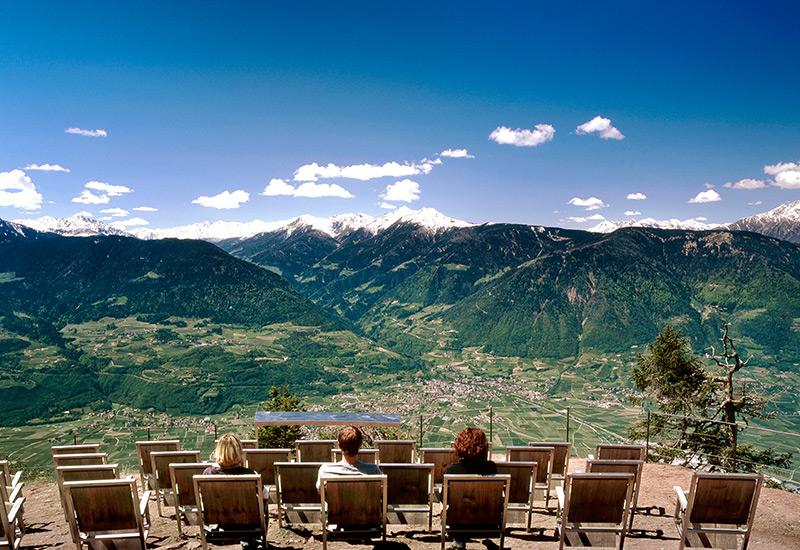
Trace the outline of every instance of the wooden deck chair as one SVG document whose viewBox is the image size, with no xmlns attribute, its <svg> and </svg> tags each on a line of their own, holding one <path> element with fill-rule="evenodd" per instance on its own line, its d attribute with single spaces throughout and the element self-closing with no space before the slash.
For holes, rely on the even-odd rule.
<svg viewBox="0 0 800 550">
<path fill-rule="evenodd" d="M 147 548 L 146 540 L 149 534 L 150 522 L 148 507 L 150 491 L 145 491 L 139 499 L 135 479 L 129 477 L 123 479 L 64 482 L 64 487 L 72 532 L 77 534 L 77 546 L 80 550 L 86 545 L 88 549 L 99 543 L 117 541 L 136 541 L 142 550 Z"/>
<path fill-rule="evenodd" d="M 152 463 L 150 457 L 151 452 L 176 451 L 180 451 L 180 442 L 176 440 L 149 441 L 139 441 L 135 442 L 136 450 L 139 466 L 140 480 L 144 489 L 152 489 Z"/>
<path fill-rule="evenodd" d="M 527 446 L 536 447 L 554 447 L 553 463 L 551 475 L 551 481 L 561 484 L 563 484 L 564 478 L 569 469 L 569 463 L 572 447 L 571 442 L 529 442 Z"/>
<path fill-rule="evenodd" d="M 93 454 L 100 453 L 100 444 L 82 444 L 78 445 L 51 446 L 51 455 L 54 456 L 64 454 L 74 454 L 91 453 Z"/>
<path fill-rule="evenodd" d="M 23 493 L 24 483 L 20 481 L 13 485 L 8 482 L 4 471 L 0 468 L 0 498 L 5 504 L 7 510 L 13 510 L 16 503 L 20 502 L 19 510 L 15 512 L 14 522 L 12 522 L 22 535 L 25 533 L 24 512 L 24 503 L 25 499 Z M 0 539 L 0 548 L 2 548 L 2 542 Z"/>
<path fill-rule="evenodd" d="M 508 504 L 508 510 L 515 510 L 524 511 L 526 518 L 526 531 L 530 533 L 534 501 L 534 490 L 536 475 L 538 470 L 538 466 L 536 462 L 496 462 L 497 474 L 510 475 L 510 482 Z"/>
<path fill-rule="evenodd" d="M 279 527 L 282 527 L 282 516 L 286 515 L 286 521 L 291 523 L 289 513 L 296 513 L 302 516 L 307 513 L 320 513 L 320 499 L 316 484 L 320 467 L 325 463 L 322 462 L 292 462 L 288 463 L 274 463 L 276 479 L 276 493 Z"/>
<path fill-rule="evenodd" d="M 261 476 L 255 474 L 250 475 L 196 475 L 193 480 L 198 509 L 198 515 L 202 546 L 203 550 L 208 550 L 208 537 L 229 541 L 234 540 L 261 539 L 264 548 L 267 549 L 267 521 L 262 494 Z"/>
<path fill-rule="evenodd" d="M 506 461 L 511 462 L 537 462 L 537 470 L 534 487 L 534 491 L 541 490 L 544 496 L 545 508 L 549 507 L 551 491 L 551 480 L 555 449 L 554 447 L 539 447 L 527 446 L 513 447 L 506 448 Z"/>
<path fill-rule="evenodd" d="M 257 473 L 261 475 L 263 485 L 268 487 L 276 485 L 274 463 L 279 462 L 290 462 L 291 458 L 291 449 L 246 449 L 243 451 L 244 455 L 245 466 L 253 470 Z"/>
<path fill-rule="evenodd" d="M 248 449 L 258 449 L 258 439 L 240 439 L 241 446 L 243 450 Z M 215 440 L 215 446 L 219 442 L 219 438 Z"/>
<path fill-rule="evenodd" d="M 199 462 L 197 463 L 172 463 L 169 465 L 170 477 L 172 486 L 178 535 L 181 539 L 183 536 L 183 529 L 184 517 L 187 524 L 197 523 L 197 514 L 198 512 L 193 477 L 197 475 L 201 475 L 212 464 Z"/>
<path fill-rule="evenodd" d="M 415 463 L 415 458 L 417 445 L 415 440 L 374 440 L 375 448 L 379 451 L 378 460 L 380 462 L 395 464 L 402 463 Z"/>
<path fill-rule="evenodd" d="M 71 522 L 65 493 L 62 486 L 66 482 L 72 482 L 94 480 L 109 480 L 118 478 L 118 464 L 95 464 L 88 465 L 60 466 L 56 468 L 56 478 L 65 519 L 71 531 L 72 538 L 76 545 L 79 545 L 77 533 L 72 531 L 73 523 Z"/>
<path fill-rule="evenodd" d="M 4 485 L 9 492 L 13 491 L 14 487 L 20 484 L 23 473 L 23 470 L 18 470 L 12 476 L 10 462 L 7 460 L 0 460 L 0 471 L 4 476 L 5 481 Z"/>
<path fill-rule="evenodd" d="M 752 528 L 763 479 L 763 474 L 734 474 L 694 472 L 692 479 L 688 497 L 681 487 L 673 487 L 677 497 L 675 520 L 680 538 L 679 549 L 683 550 L 687 544 L 697 545 L 697 538 L 702 546 L 706 546 L 715 537 L 736 539 L 742 537 L 742 550 L 747 548 Z"/>
<path fill-rule="evenodd" d="M 21 522 L 22 509 L 25 501 L 23 496 L 14 501 L 8 502 L 4 499 L 0 499 L 0 548 L 11 550 L 17 550 L 22 545 L 22 539 L 24 535 Z"/>
<path fill-rule="evenodd" d="M 360 449 L 358 456 L 358 460 L 365 463 L 372 463 L 374 464 L 378 462 L 378 457 L 379 451 L 376 449 Z M 342 460 L 343 456 L 342 452 L 339 448 L 332 449 L 332 458 L 333 462 L 338 462 Z"/>
<path fill-rule="evenodd" d="M 500 550 L 504 547 L 506 521 L 509 495 L 510 476 L 506 475 L 487 476 L 471 475 L 443 475 L 443 496 L 441 538 L 441 548 L 444 550 L 447 535 L 480 536 L 498 536 L 500 540 Z"/>
<path fill-rule="evenodd" d="M 162 508 L 162 499 L 165 506 L 171 506 L 170 502 L 174 503 L 173 494 L 173 489 L 169 466 L 173 463 L 196 463 L 200 462 L 200 451 L 155 451 L 150 453 L 152 480 L 152 488 L 156 498 L 158 513 L 160 517 L 163 517 Z"/>
<path fill-rule="evenodd" d="M 67 502 L 63 490 L 63 484 L 58 477 L 59 468 L 67 466 L 94 466 L 106 464 L 108 457 L 107 453 L 83 453 L 79 454 L 66 454 L 53 456 L 56 472 L 56 476 L 59 494 L 63 503 Z M 68 513 L 65 506 L 65 513 Z"/>
<path fill-rule="evenodd" d="M 452 464 L 459 460 L 453 448 L 422 448 L 420 451 L 420 459 L 421 463 L 430 463 L 434 464 L 434 484 L 442 485 L 443 481 L 444 471 Z"/>
<path fill-rule="evenodd" d="M 383 463 L 379 466 L 387 478 L 387 511 L 390 517 L 397 517 L 399 523 L 409 523 L 405 519 L 413 514 L 427 513 L 428 532 L 432 531 L 432 525 L 434 490 L 434 464 Z"/>
<path fill-rule="evenodd" d="M 634 474 L 600 473 L 573 473 L 567 474 L 563 488 L 557 485 L 558 510 L 557 529 L 559 533 L 559 550 L 563 549 L 565 544 L 573 542 L 572 534 L 579 535 L 572 545 L 613 547 L 622 550 L 626 533 L 634 478 Z M 613 540 L 605 540 L 593 545 L 590 537 L 604 537 L 610 536 Z"/>
<path fill-rule="evenodd" d="M 332 457 L 332 451 L 338 443 L 336 440 L 297 440 L 295 443 L 296 454 L 298 462 L 330 462 Z"/>
<path fill-rule="evenodd" d="M 597 444 L 594 455 L 587 455 L 589 460 L 599 459 L 604 460 L 637 460 L 646 461 L 646 450 L 645 446 L 641 445 L 613 444 Z"/>
<path fill-rule="evenodd" d="M 346 537 L 362 539 L 380 538 L 386 541 L 387 485 L 387 475 L 365 475 L 363 476 L 321 476 L 320 481 L 320 491 L 323 550 L 327 550 L 327 541 L 330 534 Z"/>
<path fill-rule="evenodd" d="M 638 499 L 644 462 L 640 460 L 588 460 L 586 466 L 587 473 L 625 473 L 634 475 L 634 480 L 630 505 L 628 530 L 632 529 L 634 518 L 638 503 Z"/>
</svg>

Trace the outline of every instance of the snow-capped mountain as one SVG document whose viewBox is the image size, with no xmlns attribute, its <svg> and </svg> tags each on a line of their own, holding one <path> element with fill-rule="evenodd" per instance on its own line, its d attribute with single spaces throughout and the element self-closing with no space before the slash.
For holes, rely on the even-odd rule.
<svg viewBox="0 0 800 550">
<path fill-rule="evenodd" d="M 800 244 L 800 200 L 784 203 L 769 211 L 741 219 L 728 225 L 730 229 L 757 232 L 765 235 Z"/>
<path fill-rule="evenodd" d="M 71 236 L 80 237 L 98 235 L 109 235 L 132 236 L 128 232 L 118 229 L 85 213 L 79 213 L 71 216 L 59 218 L 50 216 L 43 216 L 39 218 L 31 219 L 20 219 L 14 220 L 14 223 L 28 227 L 41 232 L 50 232 L 65 236 Z"/>
<path fill-rule="evenodd" d="M 721 224 L 707 223 L 705 219 L 693 218 L 682 220 L 676 218 L 665 220 L 659 220 L 652 218 L 635 219 L 618 221 L 605 220 L 587 230 L 591 232 L 604 233 L 609 233 L 621 228 L 628 227 L 639 227 L 669 229 L 692 230 L 708 230 L 726 227 L 726 224 Z"/>
<path fill-rule="evenodd" d="M 455 227 L 466 227 L 473 224 L 449 217 L 432 208 L 423 208 L 416 211 L 406 207 L 401 207 L 378 217 L 360 213 L 335 215 L 327 218 L 305 215 L 279 221 L 268 222 L 260 220 L 254 220 L 247 222 L 203 222 L 182 226 L 160 229 L 140 228 L 132 231 L 136 236 L 145 239 L 175 238 L 188 239 L 199 239 L 214 242 L 230 239 L 247 239 L 259 234 L 279 232 L 284 232 L 289 235 L 298 230 L 315 230 L 335 238 L 359 230 L 364 230 L 375 234 L 397 223 L 409 223 L 434 232 Z"/>
</svg>

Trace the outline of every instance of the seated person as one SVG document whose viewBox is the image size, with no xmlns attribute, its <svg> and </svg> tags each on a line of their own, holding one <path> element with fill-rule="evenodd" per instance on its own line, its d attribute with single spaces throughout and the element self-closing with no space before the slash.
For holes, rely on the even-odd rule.
<svg viewBox="0 0 800 550">
<path fill-rule="evenodd" d="M 233 434 L 224 434 L 218 441 L 213 456 L 215 463 L 204 470 L 203 475 L 239 475 L 256 474 L 254 470 L 244 467 L 244 459 L 241 442 L 237 436 Z"/>
<path fill-rule="evenodd" d="M 376 464 L 362 462 L 358 460 L 358 456 L 363 440 L 363 436 L 360 430 L 354 426 L 346 426 L 339 431 L 338 438 L 339 447 L 342 452 L 342 460 L 336 463 L 328 463 L 324 464 L 320 467 L 316 486 L 320 488 L 320 480 L 321 476 L 348 476 L 371 475 L 379 475 L 383 473 Z"/>
<path fill-rule="evenodd" d="M 460 474 L 493 475 L 497 474 L 496 464 L 488 458 L 488 442 L 485 434 L 481 428 L 466 428 L 459 433 L 454 441 L 454 450 L 460 461 L 452 464 L 445 470 L 444 474 Z"/>
<path fill-rule="evenodd" d="M 497 475 L 496 463 L 488 459 L 488 442 L 485 434 L 481 428 L 465 428 L 456 437 L 453 444 L 454 450 L 460 461 L 452 464 L 445 470 L 444 474 L 481 475 Z M 455 535 L 453 539 L 452 550 L 464 550 L 469 539 L 463 535 Z"/>
</svg>

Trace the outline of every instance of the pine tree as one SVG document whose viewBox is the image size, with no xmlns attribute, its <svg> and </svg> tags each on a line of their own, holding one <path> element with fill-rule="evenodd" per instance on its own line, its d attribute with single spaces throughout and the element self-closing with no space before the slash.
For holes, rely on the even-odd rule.
<svg viewBox="0 0 800 550">
<path fill-rule="evenodd" d="M 260 448 L 292 448 L 296 440 L 301 439 L 302 433 L 300 426 L 265 426 L 258 428 L 257 433 L 258 444 Z M 290 392 L 287 386 L 279 388 L 273 386 L 268 393 L 268 399 L 261 404 L 261 410 L 268 411 L 306 411 L 305 406 L 300 398 Z"/>
</svg>

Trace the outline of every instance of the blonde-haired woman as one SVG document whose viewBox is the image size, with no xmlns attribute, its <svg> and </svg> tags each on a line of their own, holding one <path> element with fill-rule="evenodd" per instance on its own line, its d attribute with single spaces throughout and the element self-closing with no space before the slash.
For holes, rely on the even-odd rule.
<svg viewBox="0 0 800 550">
<path fill-rule="evenodd" d="M 204 470 L 203 475 L 240 475 L 255 474 L 256 472 L 244 466 L 244 456 L 241 443 L 238 437 L 233 434 L 225 434 L 217 442 L 213 457 L 216 463 Z"/>
</svg>

